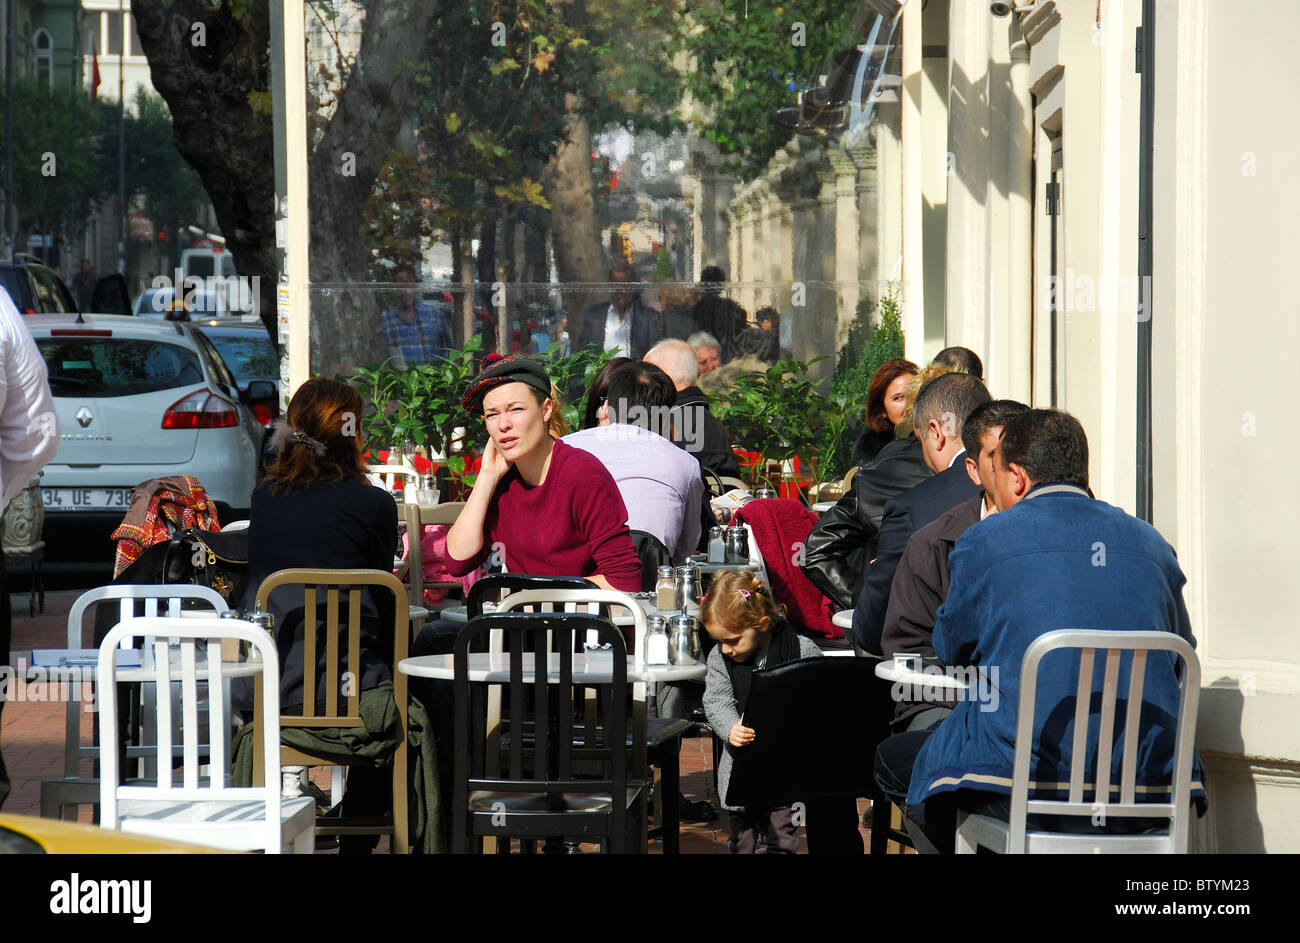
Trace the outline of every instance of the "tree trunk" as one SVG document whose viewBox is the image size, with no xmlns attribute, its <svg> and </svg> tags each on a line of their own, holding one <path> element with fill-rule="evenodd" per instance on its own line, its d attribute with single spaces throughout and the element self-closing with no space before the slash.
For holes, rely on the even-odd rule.
<svg viewBox="0 0 1300 943">
<path fill-rule="evenodd" d="M 277 340 L 276 311 L 277 264 L 274 235 L 273 135 L 270 117 L 254 110 L 253 101 L 264 100 L 269 86 L 269 3 L 243 4 L 244 14 L 236 19 L 228 3 L 213 11 L 208 0 L 133 0 L 132 8 L 154 85 L 172 110 L 176 149 L 199 174 L 241 275 L 260 277 L 260 313 L 273 341 Z M 359 231 L 364 204 L 400 130 L 402 108 L 410 95 L 422 46 L 441 5 L 434 3 L 407 4 L 401 0 L 372 0 L 368 3 L 357 63 L 340 94 L 333 119 L 324 128 L 309 160 L 309 203 L 311 226 L 311 279 L 315 282 L 366 281 L 366 258 Z M 383 356 L 386 352 L 369 292 L 330 290 L 313 293 L 311 370 L 328 375 Z M 201 21 L 207 26 L 201 53 L 192 44 L 191 24 Z"/>
<path fill-rule="evenodd" d="M 367 6 L 357 63 L 338 98 L 336 112 L 310 156 L 311 276 L 314 283 L 369 282 L 366 254 L 361 229 L 365 202 L 397 139 L 401 127 L 402 113 L 418 71 L 412 64 L 419 59 L 432 22 L 441 7 L 436 3 L 407 4 L 404 0 L 372 0 Z M 315 292 L 312 299 L 312 369 L 330 375 L 388 355 L 373 292 L 363 290 Z"/>
<path fill-rule="evenodd" d="M 556 266 L 561 284 L 605 282 L 608 272 L 596 224 L 591 161 L 591 135 L 586 119 L 581 113 L 579 97 L 570 93 L 565 97 L 567 137 L 560 145 L 544 179 L 553 219 L 564 220 L 564 225 L 553 228 L 552 235 Z M 564 307 L 570 318 L 569 333 L 576 337 L 582 328 L 581 319 L 584 308 L 609 297 L 606 291 L 587 289 L 564 290 Z"/>
<path fill-rule="evenodd" d="M 237 21 L 226 5 L 213 12 L 207 0 L 133 0 L 132 9 L 141 45 L 149 61 L 153 85 L 167 103 L 173 117 L 173 141 L 180 155 L 196 170 L 213 205 L 221 229 L 240 275 L 259 277 L 259 313 L 273 343 L 278 346 L 275 299 L 277 276 L 274 235 L 273 137 L 270 116 L 255 111 L 248 96 L 269 89 L 269 4 L 252 3 Z M 193 52 L 191 24 L 202 20 L 207 28 L 202 59 Z"/>
</svg>

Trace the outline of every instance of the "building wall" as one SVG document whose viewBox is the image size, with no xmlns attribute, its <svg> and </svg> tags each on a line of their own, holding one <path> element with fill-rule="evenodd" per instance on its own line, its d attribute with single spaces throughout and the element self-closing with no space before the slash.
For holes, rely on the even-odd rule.
<svg viewBox="0 0 1300 943">
<path fill-rule="evenodd" d="M 1199 644 L 1204 679 L 1197 741 L 1210 778 L 1211 809 L 1194 834 L 1199 849 L 1220 852 L 1300 851 L 1300 646 L 1288 591 L 1295 569 L 1287 548 L 1300 516 L 1293 471 L 1300 454 L 1289 417 L 1296 395 L 1294 352 L 1300 339 L 1294 301 L 1286 290 L 1295 259 L 1290 224 L 1300 207 L 1293 183 L 1300 168 L 1300 132 L 1275 107 L 1300 93 L 1288 46 L 1300 25 L 1300 7 L 1257 0 L 1225 5 L 1209 0 L 1158 3 L 1154 307 L 1154 460 L 1156 525 L 1174 539 L 1188 581 L 1186 599 Z M 1249 56 L 1224 58 L 1223 49 L 1250 49 Z"/>
<path fill-rule="evenodd" d="M 1203 677 L 1196 743 L 1209 775 L 1211 813 L 1193 825 L 1192 848 L 1199 851 L 1300 851 L 1300 645 L 1286 591 L 1293 568 L 1284 543 L 1300 521 L 1300 501 L 1289 481 L 1300 453 L 1285 414 L 1296 397 L 1294 354 L 1300 340 L 1294 300 L 1285 292 L 1294 254 L 1289 228 L 1300 207 L 1292 182 L 1300 170 L 1300 131 L 1275 106 L 1300 94 L 1285 46 L 1300 28 L 1300 7 L 1252 0 L 1233 5 L 1207 0 L 1158 0 L 1155 52 L 1156 87 L 1152 307 L 1140 311 L 1137 273 L 1141 78 L 1134 68 L 1141 0 L 1044 0 L 1023 18 L 1032 112 L 1032 323 L 1029 337 L 1016 328 L 1000 285 L 1015 284 L 1016 254 L 994 142 L 1005 134 L 1016 84 L 996 79 L 1006 46 L 1019 40 L 979 4 L 951 0 L 950 145 L 957 168 L 948 185 L 946 339 L 985 353 L 992 393 L 1027 388 L 1035 405 L 1055 403 L 1080 418 L 1089 436 L 1091 481 L 1098 497 L 1133 513 L 1136 502 L 1137 325 L 1140 317 L 1153 317 L 1154 524 L 1179 554 Z M 1057 373 L 1050 381 L 1052 226 L 1056 226 Z M 1046 183 L 1061 181 L 1060 215 L 1048 215 Z M 1032 353 L 1027 365 L 1012 366 L 1026 343 Z M 1224 49 L 1252 49 L 1247 58 L 1223 56 Z"/>
</svg>

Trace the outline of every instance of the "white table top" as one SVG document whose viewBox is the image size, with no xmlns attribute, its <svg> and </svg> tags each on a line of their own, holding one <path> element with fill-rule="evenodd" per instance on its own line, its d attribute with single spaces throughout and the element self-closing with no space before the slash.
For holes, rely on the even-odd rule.
<svg viewBox="0 0 1300 943">
<path fill-rule="evenodd" d="M 837 502 L 835 501 L 820 501 L 811 505 L 811 510 L 816 513 L 822 514 L 834 507 Z"/>
<path fill-rule="evenodd" d="M 504 683 L 510 681 L 511 656 L 507 654 L 473 653 L 469 654 L 469 681 L 484 683 Z M 627 681 L 652 683 L 702 679 L 706 673 L 706 666 L 702 664 L 691 666 L 648 666 L 639 672 L 632 667 L 632 658 L 628 656 Z M 454 655 L 429 655 L 407 658 L 398 663 L 398 671 L 411 676 L 447 680 L 454 680 Z M 573 682 L 578 683 L 609 683 L 612 679 L 612 661 L 610 657 L 590 659 L 586 654 L 575 654 L 573 658 Z M 530 684 L 534 681 L 534 657 L 530 652 L 523 655 L 523 681 Z M 547 681 L 555 683 L 559 681 L 559 654 L 552 654 L 549 660 Z"/>
<path fill-rule="evenodd" d="M 852 608 L 838 611 L 833 615 L 832 620 L 834 625 L 844 628 L 851 628 L 854 611 Z"/>
<path fill-rule="evenodd" d="M 690 557 L 690 561 L 699 569 L 702 574 L 711 574 L 723 570 L 758 571 L 760 567 L 758 563 L 748 561 L 732 563 L 711 563 L 707 561 L 707 555 L 697 554 Z"/>
<path fill-rule="evenodd" d="M 29 682 L 39 680 L 69 680 L 75 675 L 85 682 L 96 681 L 98 649 L 47 649 L 32 651 L 30 660 L 21 658 L 17 667 Z M 155 681 L 157 673 L 155 667 L 142 667 L 140 663 L 141 650 L 120 650 L 117 654 L 116 679 L 120 682 Z M 257 676 L 262 670 L 262 662 L 223 662 L 221 676 L 225 678 Z M 170 657 L 173 682 L 180 682 L 180 649 L 170 649 Z M 207 680 L 208 672 L 206 658 L 196 650 L 196 676 L 198 680 Z M 60 653 L 66 653 L 63 664 L 59 664 Z"/>
<path fill-rule="evenodd" d="M 935 690 L 944 690 L 963 691 L 969 687 L 964 681 L 948 673 L 944 669 L 933 666 L 927 671 L 916 671 L 900 666 L 891 659 L 878 662 L 874 670 L 877 677 L 893 682 Z"/>
</svg>

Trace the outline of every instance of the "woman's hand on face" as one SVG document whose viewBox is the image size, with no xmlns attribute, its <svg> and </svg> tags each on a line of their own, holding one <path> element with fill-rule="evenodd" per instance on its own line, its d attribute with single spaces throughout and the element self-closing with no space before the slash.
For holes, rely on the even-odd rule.
<svg viewBox="0 0 1300 943">
<path fill-rule="evenodd" d="M 493 484 L 498 481 L 510 470 L 511 464 L 505 457 L 497 446 L 494 440 L 490 438 L 484 451 L 479 474 L 480 479 L 486 475 Z"/>
</svg>

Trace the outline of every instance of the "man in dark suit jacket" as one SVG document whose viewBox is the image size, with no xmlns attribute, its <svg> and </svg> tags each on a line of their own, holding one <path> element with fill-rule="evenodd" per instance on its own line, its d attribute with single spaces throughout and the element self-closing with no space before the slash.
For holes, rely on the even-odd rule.
<svg viewBox="0 0 1300 943">
<path fill-rule="evenodd" d="M 882 638 L 882 650 L 886 660 L 903 653 L 919 655 L 924 659 L 936 659 L 932 636 L 937 611 L 947 597 L 951 574 L 948 558 L 958 538 L 973 525 L 996 512 L 993 462 L 1004 425 L 1028 410 L 1026 405 L 1010 400 L 994 400 L 975 409 L 963 425 L 964 465 L 969 478 L 982 489 L 976 496 L 949 509 L 935 521 L 917 530 L 909 539 L 892 582 Z M 920 700 L 901 699 L 896 702 L 895 730 L 928 729 L 942 720 L 955 705 L 955 698 Z"/>
<path fill-rule="evenodd" d="M 594 345 L 601 349 L 617 349 L 620 354 L 640 360 L 663 335 L 661 315 L 644 302 L 635 288 L 614 287 L 611 291 L 610 302 L 591 305 L 583 311 L 581 326 L 574 349 Z M 619 263 L 610 270 L 610 280 L 617 285 L 636 282 L 637 274 L 630 265 Z"/>
<path fill-rule="evenodd" d="M 932 522 L 950 508 L 974 497 L 981 489 L 971 481 L 960 458 L 965 449 L 959 435 L 962 426 L 974 409 L 991 399 L 982 381 L 963 373 L 950 373 L 935 378 L 920 389 L 913 410 L 913 423 L 917 438 L 921 440 L 926 463 L 936 475 L 886 502 L 882 518 L 876 555 L 855 607 L 851 632 L 854 643 L 869 653 L 881 652 L 881 640 L 892 581 L 909 538 L 916 530 Z"/>
</svg>

